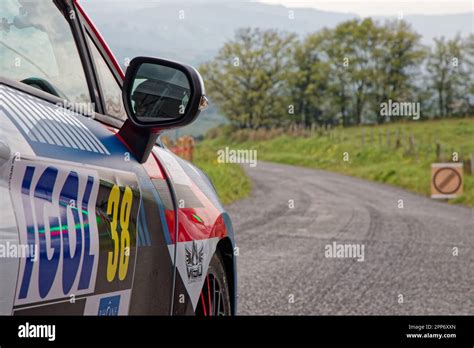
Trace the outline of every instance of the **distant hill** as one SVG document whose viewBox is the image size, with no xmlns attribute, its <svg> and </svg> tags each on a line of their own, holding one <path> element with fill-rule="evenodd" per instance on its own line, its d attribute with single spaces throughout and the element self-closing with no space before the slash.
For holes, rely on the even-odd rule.
<svg viewBox="0 0 474 348">
<path fill-rule="evenodd" d="M 243 27 L 275 28 L 295 32 L 302 35 L 327 27 L 334 27 L 340 22 L 358 17 L 358 15 L 299 8 L 294 9 L 294 19 L 289 19 L 289 9 L 285 7 L 254 2 L 221 0 L 166 1 L 155 2 L 139 1 L 113 1 L 81 0 L 81 2 L 122 64 L 126 58 L 132 58 L 139 55 L 151 55 L 180 61 L 197 66 L 206 61 L 212 59 L 224 42 L 232 38 L 236 29 Z M 467 14 L 432 15 L 408 15 L 404 17 L 422 37 L 425 44 L 430 44 L 435 36 L 453 37 L 458 33 L 464 36 L 473 32 L 473 13 Z M 194 135 L 202 133 L 210 126 L 223 119 L 216 112 L 212 115 L 204 113 L 190 128 Z M 377 16 L 377 20 L 383 20 L 387 17 Z"/>
<path fill-rule="evenodd" d="M 120 60 L 138 55 L 152 55 L 184 61 L 197 65 L 213 57 L 225 41 L 232 38 L 236 29 L 243 27 L 277 28 L 283 30 L 292 31 L 303 35 L 327 27 L 333 27 L 345 20 L 356 18 L 358 15 L 323 11 L 315 9 L 303 8 L 294 9 L 294 20 L 289 19 L 288 8 L 277 5 L 270 5 L 256 2 L 232 1 L 168 1 L 160 2 L 132 1 L 113 1 L 81 0 L 82 3 Z M 424 43 L 430 43 L 433 38 L 441 36 L 452 37 L 459 33 L 466 35 L 473 31 L 474 13 L 466 14 L 432 15 L 409 15 L 404 18 L 412 24 L 414 29 L 422 35 Z M 388 18 L 379 16 L 375 19 L 382 20 Z M 184 19 L 180 19 L 180 15 L 184 15 Z"/>
</svg>

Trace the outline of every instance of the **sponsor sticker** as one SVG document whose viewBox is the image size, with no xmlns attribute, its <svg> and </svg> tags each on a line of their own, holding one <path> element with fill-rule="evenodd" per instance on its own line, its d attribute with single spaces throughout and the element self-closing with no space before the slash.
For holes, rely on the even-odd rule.
<svg viewBox="0 0 474 348">
<path fill-rule="evenodd" d="M 93 316 L 118 316 L 127 315 L 129 312 L 130 299 L 131 295 L 131 290 L 124 290 L 115 292 L 98 295 L 89 296 L 87 298 L 84 310 L 84 315 Z"/>
<path fill-rule="evenodd" d="M 176 244 L 177 262 L 176 266 L 189 296 L 194 309 L 195 309 L 198 303 L 201 292 L 212 256 L 214 255 L 219 239 L 218 237 L 201 240 L 195 240 L 187 242 L 179 242 Z M 175 245 L 169 245 L 169 251 L 171 256 L 173 256 Z"/>
<path fill-rule="evenodd" d="M 99 307 L 97 315 L 100 316 L 117 316 L 119 312 L 120 302 L 120 295 L 114 295 L 116 296 L 106 297 L 101 299 L 99 305 Z"/>
<path fill-rule="evenodd" d="M 20 260 L 20 268 L 15 300 L 15 305 L 19 305 L 62 298 L 71 293 L 83 295 L 94 291 L 98 262 L 98 232 L 95 214 L 95 205 L 100 184 L 97 171 L 84 168 L 79 170 L 43 163 L 35 163 L 25 159 L 14 164 L 11 185 L 11 194 L 17 216 L 20 244 L 27 245 L 31 248 L 38 248 L 38 255 L 28 255 Z"/>
<path fill-rule="evenodd" d="M 29 305 L 38 305 L 49 300 L 67 300 L 92 295 L 107 294 L 132 288 L 136 254 L 137 226 L 138 212 L 140 207 L 141 195 L 135 174 L 118 171 L 111 172 L 103 169 L 52 162 L 40 162 L 36 160 L 23 159 L 14 163 L 10 181 L 10 191 L 16 215 L 19 233 L 19 244 L 36 251 L 20 257 L 20 267 L 16 290 L 14 306 Z M 115 298 L 111 304 L 114 309 Z M 94 315 L 98 315 L 96 306 Z"/>
<path fill-rule="evenodd" d="M 204 246 L 203 242 L 200 242 L 198 247 L 198 242 L 194 241 L 193 240 L 192 244 L 185 247 L 186 257 L 186 262 L 188 281 L 193 282 L 200 280 L 202 278 L 203 272 Z"/>
</svg>

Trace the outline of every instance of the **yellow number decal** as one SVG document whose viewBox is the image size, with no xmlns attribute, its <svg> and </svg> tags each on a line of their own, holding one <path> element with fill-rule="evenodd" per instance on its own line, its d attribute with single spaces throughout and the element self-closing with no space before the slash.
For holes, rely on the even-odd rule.
<svg viewBox="0 0 474 348">
<path fill-rule="evenodd" d="M 108 252 L 107 277 L 108 282 L 112 282 L 115 277 L 117 269 L 118 264 L 119 238 L 117 230 L 118 207 L 120 200 L 120 191 L 118 186 L 114 185 L 109 196 L 107 207 L 107 214 L 112 216 L 110 224 L 111 228 L 111 237 L 114 242 L 114 252 Z"/>
<path fill-rule="evenodd" d="M 121 230 L 121 249 L 119 269 L 119 279 L 124 280 L 126 276 L 128 269 L 130 250 L 130 234 L 128 229 L 133 196 L 130 187 L 126 187 L 125 189 L 121 206 L 120 222 Z"/>
<path fill-rule="evenodd" d="M 112 216 L 110 224 L 111 228 L 111 237 L 114 242 L 114 251 L 108 253 L 107 276 L 107 281 L 111 282 L 115 279 L 118 268 L 119 280 L 122 281 L 126 278 L 128 268 L 130 252 L 130 238 L 129 225 L 133 196 L 132 190 L 127 186 L 124 191 L 122 202 L 120 203 L 120 190 L 118 186 L 114 185 L 109 196 L 107 207 L 107 214 Z M 120 239 L 117 229 L 119 222 L 121 230 Z M 118 217 L 119 209 L 119 204 L 120 206 L 120 218 Z"/>
</svg>

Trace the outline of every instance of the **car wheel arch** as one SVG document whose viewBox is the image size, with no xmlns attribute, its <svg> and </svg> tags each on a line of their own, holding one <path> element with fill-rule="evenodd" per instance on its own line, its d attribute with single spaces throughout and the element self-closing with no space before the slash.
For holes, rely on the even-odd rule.
<svg viewBox="0 0 474 348">
<path fill-rule="evenodd" d="M 234 247 L 231 238 L 227 237 L 223 237 L 217 244 L 216 251 L 220 256 L 224 264 L 225 271 L 229 286 L 229 292 L 231 300 L 231 305 L 232 315 L 236 315 L 237 305 L 237 288 L 235 260 Z"/>
</svg>

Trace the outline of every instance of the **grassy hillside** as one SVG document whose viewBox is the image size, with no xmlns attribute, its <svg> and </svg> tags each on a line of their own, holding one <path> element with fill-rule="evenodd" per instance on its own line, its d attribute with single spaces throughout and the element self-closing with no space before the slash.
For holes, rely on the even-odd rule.
<svg viewBox="0 0 474 348">
<path fill-rule="evenodd" d="M 310 134 L 291 135 L 283 134 L 268 139 L 268 134 L 241 131 L 220 135 L 213 139 L 206 140 L 198 146 L 199 151 L 206 153 L 208 161 L 216 158 L 216 151 L 227 146 L 234 149 L 256 149 L 258 153 L 258 160 L 262 160 L 324 169 L 397 186 L 425 195 L 430 195 L 431 163 L 439 161 L 452 161 L 452 153 L 456 152 L 465 159 L 474 154 L 474 118 L 423 122 L 410 122 L 379 126 L 356 127 L 322 132 L 315 131 Z M 468 171 L 465 163 L 464 195 L 450 202 L 474 206 L 474 175 L 465 173 Z M 220 180 L 225 180 L 227 185 L 233 185 L 232 179 L 214 175 L 216 184 L 221 186 Z M 209 171 L 219 170 L 219 166 L 208 166 Z M 348 161 L 344 161 L 344 155 L 348 156 Z"/>
</svg>

